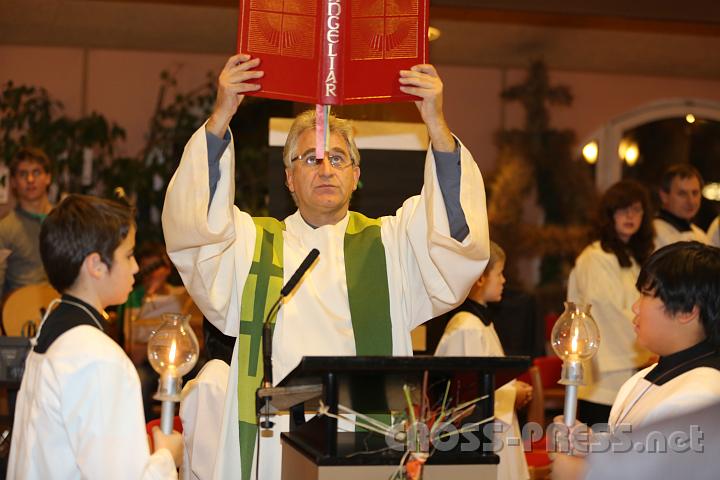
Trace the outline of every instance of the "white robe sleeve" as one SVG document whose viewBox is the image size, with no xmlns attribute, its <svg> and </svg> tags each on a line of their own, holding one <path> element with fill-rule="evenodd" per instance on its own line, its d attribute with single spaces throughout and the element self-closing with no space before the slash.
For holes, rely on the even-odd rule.
<svg viewBox="0 0 720 480">
<path fill-rule="evenodd" d="M 63 378 L 59 382 L 62 420 L 67 430 L 68 440 L 75 455 L 76 461 L 83 478 L 116 480 L 134 478 L 146 480 L 177 479 L 176 467 L 169 451 L 162 448 L 150 456 L 138 376 L 129 360 L 123 361 L 109 361 L 102 359 L 73 372 L 71 376 L 63 377 L 63 371 L 57 372 Z"/>
<path fill-rule="evenodd" d="M 499 388 L 496 389 L 495 394 L 494 412 L 496 419 L 508 426 L 512 425 L 513 420 L 516 416 L 515 405 L 517 391 L 514 379 Z"/>
<path fill-rule="evenodd" d="M 183 388 L 179 414 L 182 421 L 184 446 L 183 480 L 207 479 L 212 478 L 219 442 L 219 434 L 221 430 L 226 390 L 230 368 L 226 363 L 220 360 L 210 360 L 201 369 L 196 378 L 192 380 Z"/>
<path fill-rule="evenodd" d="M 246 277 L 243 273 L 249 271 L 255 243 L 255 227 L 250 216 L 234 207 L 234 150 L 232 140 L 219 161 L 221 175 L 211 204 L 209 208 L 209 179 L 206 136 L 204 124 L 191 138 L 186 146 L 179 166 L 168 186 L 162 216 L 163 229 L 169 255 L 176 266 L 191 296 L 207 319 L 226 335 L 237 336 L 239 326 L 240 302 L 237 292 L 242 292 Z"/>
<path fill-rule="evenodd" d="M 448 220 L 444 202 L 438 181 L 432 148 L 427 153 L 424 175 L 424 184 L 421 194 L 406 200 L 395 216 L 384 217 L 382 225 L 382 239 L 386 249 L 390 283 L 399 283 L 406 298 L 402 318 L 406 319 L 408 331 L 428 320 L 455 307 L 465 299 L 470 288 L 484 270 L 489 254 L 489 241 L 485 194 L 483 179 L 476 164 L 469 151 L 460 143 L 460 155 L 461 159 L 460 202 L 470 233 L 461 243 L 450 236 Z"/>
</svg>

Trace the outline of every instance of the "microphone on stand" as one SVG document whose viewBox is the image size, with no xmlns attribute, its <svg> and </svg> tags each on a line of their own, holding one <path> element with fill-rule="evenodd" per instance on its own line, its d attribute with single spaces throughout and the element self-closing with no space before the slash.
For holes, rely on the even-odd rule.
<svg viewBox="0 0 720 480">
<path fill-rule="evenodd" d="M 263 360 L 263 379 L 261 384 L 263 388 L 271 388 L 273 383 L 272 366 L 272 325 L 270 321 L 279 311 L 282 305 L 282 300 L 293 291 L 310 267 L 318 257 L 320 253 L 318 249 L 313 248 L 280 291 L 280 296 L 270 309 L 265 319 L 263 326 L 262 338 Z M 264 403 L 264 414 L 265 420 L 260 422 L 260 426 L 265 429 L 272 428 L 273 424 L 269 419 L 270 415 L 270 396 L 265 396 Z M 259 407 L 262 411 L 263 406 Z"/>
<path fill-rule="evenodd" d="M 319 255 L 319 249 L 313 248 L 308 254 L 301 264 L 289 280 L 286 285 L 282 288 L 280 293 L 281 297 L 285 297 L 292 291 L 303 276 Z"/>
</svg>

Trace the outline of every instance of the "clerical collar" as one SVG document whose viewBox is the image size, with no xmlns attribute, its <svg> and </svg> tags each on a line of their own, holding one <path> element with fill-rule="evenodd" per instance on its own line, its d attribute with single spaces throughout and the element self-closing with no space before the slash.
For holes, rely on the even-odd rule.
<svg viewBox="0 0 720 480">
<path fill-rule="evenodd" d="M 673 214 L 666 210 L 662 209 L 658 212 L 657 217 L 663 220 L 671 225 L 680 232 L 692 231 L 691 222 L 685 219 L 679 217 Z"/>
<path fill-rule="evenodd" d="M 34 351 L 41 354 L 46 352 L 53 343 L 64 333 L 77 326 L 88 325 L 97 328 L 99 323 L 105 331 L 109 326 L 103 315 L 92 306 L 76 297 L 65 294 L 62 297 L 62 301 L 49 315 L 42 327 L 38 337 Z M 80 308 L 76 305 L 82 305 L 85 309 Z M 89 311 L 92 317 L 88 315 L 87 311 Z M 67 304 L 63 301 L 72 302 Z"/>
<path fill-rule="evenodd" d="M 489 314 L 489 310 L 487 306 L 469 298 L 457 309 L 460 311 L 465 311 L 473 314 L 479 318 L 485 326 L 490 326 L 492 323 L 492 321 Z"/>
<path fill-rule="evenodd" d="M 701 367 L 707 367 L 720 370 L 720 353 L 716 347 L 708 340 L 704 340 L 696 345 L 676 353 L 660 358 L 658 364 L 645 377 L 646 380 L 659 386 L 664 384 L 677 377 L 693 369 Z"/>
</svg>

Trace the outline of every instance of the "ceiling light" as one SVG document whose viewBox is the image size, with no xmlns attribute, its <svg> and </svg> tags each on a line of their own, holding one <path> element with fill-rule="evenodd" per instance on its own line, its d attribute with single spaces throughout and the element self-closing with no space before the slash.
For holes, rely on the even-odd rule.
<svg viewBox="0 0 720 480">
<path fill-rule="evenodd" d="M 709 200 L 716 201 L 720 201 L 720 183 L 716 182 L 712 182 L 714 183 L 709 183 L 704 186 L 702 192 L 703 197 Z"/>
<path fill-rule="evenodd" d="M 619 144 L 618 147 L 618 157 L 622 160 L 626 159 L 625 158 L 626 151 L 630 143 L 628 139 L 622 139 Z"/>
<path fill-rule="evenodd" d="M 596 164 L 598 157 L 598 143 L 593 140 L 585 145 L 582 150 L 582 155 L 586 162 L 590 164 Z"/>
<path fill-rule="evenodd" d="M 639 148 L 637 143 L 627 138 L 623 138 L 620 142 L 618 146 L 618 155 L 621 160 L 626 162 L 628 166 L 634 166 L 637 162 L 639 158 Z"/>
<path fill-rule="evenodd" d="M 632 143 L 626 148 L 625 155 L 624 159 L 628 166 L 632 167 L 636 164 L 639 157 L 639 150 L 637 144 Z"/>
</svg>

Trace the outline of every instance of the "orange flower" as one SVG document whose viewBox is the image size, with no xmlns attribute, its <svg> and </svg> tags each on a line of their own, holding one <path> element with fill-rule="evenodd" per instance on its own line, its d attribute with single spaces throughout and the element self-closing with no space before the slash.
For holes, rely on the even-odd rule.
<svg viewBox="0 0 720 480">
<path fill-rule="evenodd" d="M 427 459 L 429 455 L 420 453 L 418 454 L 412 453 L 409 459 L 406 464 L 406 475 L 409 480 L 421 480 L 422 474 L 423 466 Z"/>
</svg>

